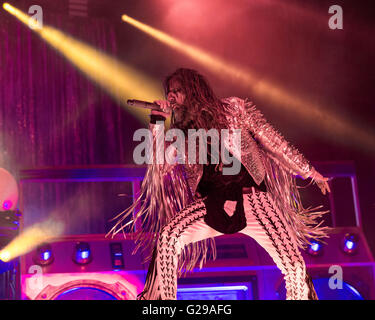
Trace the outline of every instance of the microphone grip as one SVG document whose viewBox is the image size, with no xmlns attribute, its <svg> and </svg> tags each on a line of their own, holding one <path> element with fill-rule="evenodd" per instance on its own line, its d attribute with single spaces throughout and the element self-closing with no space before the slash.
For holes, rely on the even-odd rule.
<svg viewBox="0 0 375 320">
<path fill-rule="evenodd" d="M 144 108 L 153 110 L 162 111 L 162 109 L 160 109 L 160 106 L 154 103 L 143 101 L 134 99 L 130 99 L 126 101 L 129 106 L 132 106 Z"/>
</svg>

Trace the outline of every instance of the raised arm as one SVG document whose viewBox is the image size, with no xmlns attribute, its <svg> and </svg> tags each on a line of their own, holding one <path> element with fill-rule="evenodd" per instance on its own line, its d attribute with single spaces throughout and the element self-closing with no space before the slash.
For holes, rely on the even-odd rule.
<svg viewBox="0 0 375 320">
<path fill-rule="evenodd" d="M 251 131 L 253 136 L 263 148 L 267 150 L 276 161 L 287 170 L 296 175 L 300 175 L 303 179 L 312 178 L 324 194 L 331 191 L 328 184 L 328 178 L 324 178 L 309 162 L 298 149 L 286 141 L 286 139 L 266 120 L 261 112 L 250 101 L 237 98 L 232 98 L 232 103 L 234 103 L 239 114 L 244 127 Z"/>
<path fill-rule="evenodd" d="M 154 150 L 154 154 L 155 156 L 153 160 L 158 162 L 156 163 L 161 166 L 163 172 L 167 172 L 171 170 L 180 162 L 178 157 L 185 156 L 178 153 L 180 145 L 184 144 L 184 139 L 182 142 L 180 137 L 179 145 L 171 142 L 173 141 L 169 141 L 171 132 L 165 132 L 165 128 L 164 123 L 167 118 L 171 115 L 171 108 L 169 102 L 164 100 L 159 100 L 154 102 L 158 104 L 163 111 L 159 111 L 153 110 L 151 111 L 149 128 L 152 133 Z M 163 163 L 160 162 L 162 156 L 163 158 Z"/>
</svg>

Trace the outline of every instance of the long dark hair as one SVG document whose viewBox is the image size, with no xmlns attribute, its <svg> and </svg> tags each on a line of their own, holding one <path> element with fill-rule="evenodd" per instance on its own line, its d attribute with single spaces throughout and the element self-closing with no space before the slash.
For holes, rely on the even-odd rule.
<svg viewBox="0 0 375 320">
<path fill-rule="evenodd" d="M 222 102 L 217 98 L 205 77 L 194 70 L 185 68 L 179 68 L 165 79 L 164 84 L 164 88 L 166 95 L 168 94 L 170 81 L 174 80 L 178 81 L 184 91 L 186 97 L 185 102 L 185 106 L 173 113 L 171 126 L 183 129 L 200 129 L 200 128 L 208 130 L 212 128 L 219 129 L 226 128 L 225 108 Z"/>
</svg>

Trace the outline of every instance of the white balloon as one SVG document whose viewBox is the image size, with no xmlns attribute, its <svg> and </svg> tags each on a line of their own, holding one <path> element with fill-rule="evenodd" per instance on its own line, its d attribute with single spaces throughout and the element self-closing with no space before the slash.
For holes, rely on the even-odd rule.
<svg viewBox="0 0 375 320">
<path fill-rule="evenodd" d="M 18 198 L 19 194 L 18 193 L 18 187 L 17 183 L 15 179 L 9 172 L 2 168 L 0 168 L 0 211 L 15 210 L 17 206 Z"/>
</svg>

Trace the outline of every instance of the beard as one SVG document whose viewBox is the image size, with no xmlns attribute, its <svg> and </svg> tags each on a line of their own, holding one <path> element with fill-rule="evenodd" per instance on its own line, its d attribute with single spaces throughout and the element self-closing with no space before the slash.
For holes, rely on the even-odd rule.
<svg viewBox="0 0 375 320">
<path fill-rule="evenodd" d="M 184 131 L 186 131 L 189 129 L 199 129 L 195 127 L 198 125 L 196 124 L 195 117 L 194 113 L 188 111 L 190 110 L 185 106 L 180 106 L 179 108 L 174 110 L 173 113 L 172 120 L 173 118 L 173 127 L 178 128 Z"/>
</svg>

